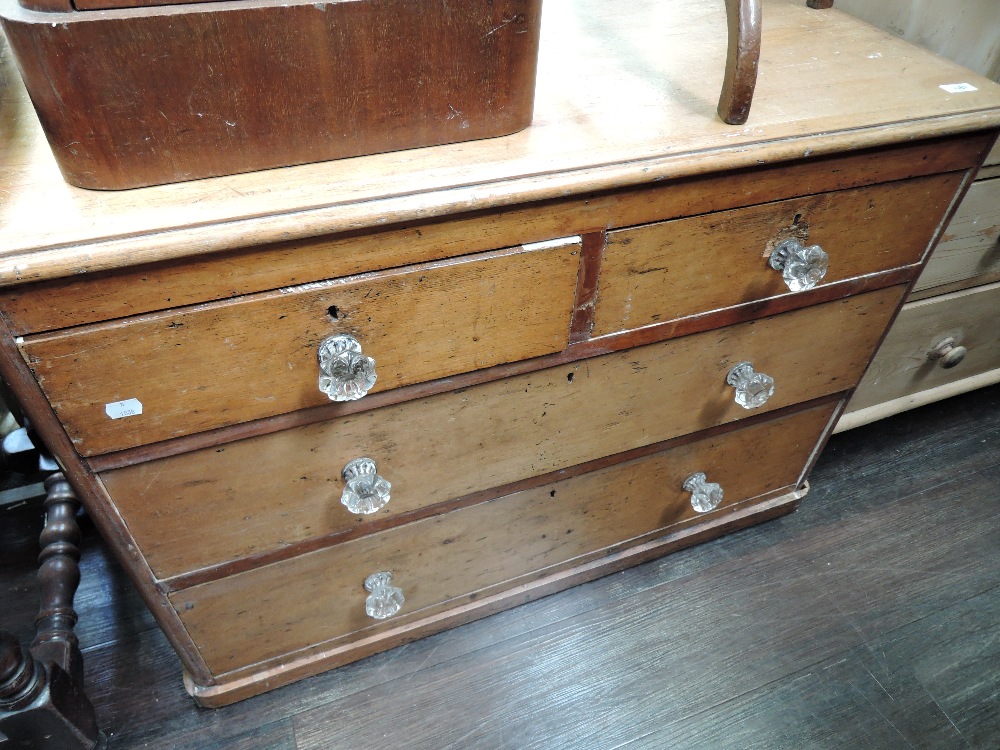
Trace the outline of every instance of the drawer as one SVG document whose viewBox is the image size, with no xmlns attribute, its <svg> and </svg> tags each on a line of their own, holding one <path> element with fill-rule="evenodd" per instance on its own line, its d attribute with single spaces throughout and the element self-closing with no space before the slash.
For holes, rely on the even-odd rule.
<svg viewBox="0 0 1000 750">
<path fill-rule="evenodd" d="M 350 334 L 360 342 L 362 353 L 375 359 L 375 392 L 562 350 L 567 344 L 577 279 L 580 239 L 571 239 L 290 288 L 228 301 L 26 338 L 21 349 L 81 455 L 99 454 L 330 402 L 319 389 L 318 350 L 322 341 L 336 334 Z M 135 399 L 141 406 L 138 410 L 114 406 Z"/>
<path fill-rule="evenodd" d="M 894 287 L 771 317 L 598 357 L 490 383 L 102 473 L 103 482 L 157 576 L 164 578 L 321 536 L 340 533 L 382 519 L 718 425 L 854 387 L 905 289 Z M 343 468 L 351 459 L 370 457 L 391 486 L 389 503 L 372 516 L 355 516 L 340 504 Z M 748 360 L 775 379 L 775 393 L 764 406 L 752 412 L 736 404 L 726 375 L 740 360 Z"/>
<path fill-rule="evenodd" d="M 211 670 L 217 675 L 354 633 L 357 638 L 400 626 L 414 619 L 542 577 L 567 564 L 578 564 L 605 554 L 624 543 L 638 543 L 673 525 L 723 513 L 740 501 L 796 486 L 834 407 L 830 404 L 649 456 L 392 529 L 172 594 L 170 599 Z M 379 624 L 366 615 L 364 581 L 375 572 L 389 572 L 406 599 L 400 613 Z M 723 503 L 713 512 L 698 514 L 692 508 L 691 495 L 681 488 L 686 478 L 699 470 L 723 487 Z"/>
<path fill-rule="evenodd" d="M 948 287 L 944 292 L 995 281 L 1000 277 L 1000 177 L 973 183 L 943 235 L 927 265 L 915 285 L 910 298 L 934 294 L 937 287 Z"/>
<path fill-rule="evenodd" d="M 848 411 L 852 412 L 942 386 L 1000 368 L 1000 282 L 906 304 L 891 329 L 849 405 Z M 959 363 L 946 369 L 942 364 L 951 364 L 950 360 L 932 359 L 927 356 L 939 341 L 952 337 L 956 346 L 965 347 L 966 355 Z"/>
<path fill-rule="evenodd" d="M 593 335 L 598 336 L 789 293 L 781 272 L 771 269 L 767 259 L 775 245 L 786 238 L 798 238 L 807 245 L 818 244 L 829 254 L 829 268 L 823 283 L 830 283 L 919 262 L 963 177 L 962 172 L 811 196 L 609 232 L 600 277 Z"/>
<path fill-rule="evenodd" d="M 1000 140 L 998 140 L 993 147 L 985 159 L 984 166 L 995 166 L 1000 165 Z"/>
</svg>

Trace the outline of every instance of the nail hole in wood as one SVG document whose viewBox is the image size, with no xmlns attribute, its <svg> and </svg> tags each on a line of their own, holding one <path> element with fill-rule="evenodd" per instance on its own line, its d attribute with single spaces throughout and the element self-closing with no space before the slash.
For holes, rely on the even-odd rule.
<svg viewBox="0 0 1000 750">
<path fill-rule="evenodd" d="M 327 309 L 328 314 L 331 318 L 335 320 L 339 319 L 340 312 L 338 307 L 336 305 L 332 305 Z"/>
</svg>

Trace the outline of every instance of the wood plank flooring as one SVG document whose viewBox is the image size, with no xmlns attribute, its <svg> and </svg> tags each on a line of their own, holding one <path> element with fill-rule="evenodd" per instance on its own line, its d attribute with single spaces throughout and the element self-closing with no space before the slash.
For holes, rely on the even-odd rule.
<svg viewBox="0 0 1000 750">
<path fill-rule="evenodd" d="M 182 690 L 178 663 L 144 607 L 92 530 L 85 541 L 79 627 L 92 697 L 113 750 L 159 748 L 177 750 L 486 749 L 593 750 L 796 748 L 1000 748 L 1000 386 L 994 386 L 833 437 L 813 474 L 812 489 L 798 513 L 406 646 L 228 708 L 198 710 Z M 27 640 L 36 604 L 33 579 L 39 521 L 35 507 L 0 508 L 0 625 Z"/>
</svg>

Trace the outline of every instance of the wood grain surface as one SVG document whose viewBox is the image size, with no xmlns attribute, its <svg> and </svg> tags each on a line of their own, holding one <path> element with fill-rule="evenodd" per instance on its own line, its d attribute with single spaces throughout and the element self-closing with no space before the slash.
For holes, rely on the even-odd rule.
<svg viewBox="0 0 1000 750">
<path fill-rule="evenodd" d="M 252 237 L 241 238 L 239 250 L 103 273 L 89 273 L 93 256 L 74 256 L 68 278 L 0 289 L 0 305 L 18 334 L 56 329 L 295 285 L 524 243 L 713 212 L 788 198 L 973 168 L 994 135 L 990 133 L 905 143 L 890 148 L 809 159 L 675 181 L 536 203 L 504 209 L 468 212 L 442 220 L 429 220 L 371 231 L 358 231 L 256 248 L 244 246 Z"/>
<path fill-rule="evenodd" d="M 791 200 L 610 232 L 605 251 L 595 316 L 594 336 L 683 317 L 701 311 L 732 306 L 789 292 L 780 272 L 771 269 L 766 260 L 778 242 L 794 237 L 806 245 L 819 244 L 831 257 L 824 284 L 920 262 L 962 179 L 962 172 Z"/>
<path fill-rule="evenodd" d="M 451 606 L 497 592 L 494 586 L 514 587 L 526 576 L 538 578 L 571 561 L 577 564 L 642 541 L 657 531 L 698 517 L 681 485 L 693 471 L 704 471 L 727 488 L 723 505 L 714 513 L 753 497 L 796 484 L 813 447 L 833 411 L 831 405 L 783 418 L 779 424 L 760 425 L 649 457 L 404 526 L 284 562 L 175 593 L 170 597 L 216 675 L 358 631 L 389 630 L 447 603 Z M 370 573 L 391 570 L 394 584 L 402 588 L 407 601 L 400 613 L 384 623 L 375 623 L 365 614 L 363 581 Z"/>
<path fill-rule="evenodd" d="M 852 412 L 923 391 L 1000 368 L 1000 327 L 996 324 L 1000 309 L 1000 282 L 906 304 L 903 308 L 850 402 L 848 411 Z M 966 347 L 968 352 L 965 359 L 951 369 L 943 369 L 938 361 L 930 360 L 927 355 L 939 340 L 952 336 L 958 345 Z"/>
<path fill-rule="evenodd" d="M 835 11 L 815 12 L 798 0 L 764 1 L 764 45 L 753 113 L 746 127 L 735 130 L 715 118 L 726 46 L 723 2 L 632 0 L 612 4 L 599 0 L 555 0 L 545 5 L 533 126 L 515 135 L 436 148 L 358 158 L 112 194 L 81 190 L 63 183 L 7 53 L 1 108 L 10 136 L 0 143 L 0 190 L 5 196 L 0 232 L 0 281 L 6 284 L 256 245 L 538 200 L 771 163 L 1000 126 L 1000 90 L 991 83 Z M 958 96 L 940 90 L 939 84 L 967 80 L 979 90 Z"/>
<path fill-rule="evenodd" d="M 155 586 L 155 577 L 135 544 L 134 539 L 94 473 L 79 460 L 67 435 L 51 406 L 43 396 L 26 364 L 19 354 L 15 338 L 0 320 L 0 371 L 8 396 L 12 395 L 23 412 L 30 415 L 32 431 L 52 453 L 84 508 L 94 518 L 94 524 L 108 544 L 116 551 L 119 563 L 144 600 L 150 611 L 189 671 L 203 679 L 211 678 L 172 608 Z"/>
<path fill-rule="evenodd" d="M 941 239 L 926 267 L 915 284 L 909 299 L 913 301 L 946 291 L 951 291 L 1000 280 L 1000 179 L 988 179 L 973 183 Z"/>
<path fill-rule="evenodd" d="M 166 4 L 141 9 L 31 13 L 6 0 L 0 19 L 60 170 L 70 184 L 89 189 L 125 189 L 509 134 L 529 126 L 532 114 L 542 0 L 508 0 L 502 6 L 479 2 L 455 12 L 447 0 L 359 0 L 318 4 L 305 0 L 256 0 L 227 4 Z"/>
<path fill-rule="evenodd" d="M 911 282 L 919 271 L 919 264 L 892 271 L 828 285 L 795 295 L 785 295 L 716 312 L 573 343 L 559 353 L 503 365 L 369 395 L 360 401 L 330 403 L 268 418 L 197 433 L 152 444 L 87 458 L 87 463 L 94 471 L 102 472 L 179 454 L 324 421 L 504 379 L 601 355 L 763 318 Z"/>
<path fill-rule="evenodd" d="M 350 515 L 338 502 L 343 486 L 340 471 L 349 460 L 370 456 L 393 486 L 391 502 L 373 518 L 377 520 L 681 435 L 854 387 L 903 291 L 896 287 L 765 319 L 634 349 L 347 417 L 103 473 L 102 478 L 152 567 L 164 578 L 239 557 L 365 526 L 372 519 Z M 725 375 L 744 358 L 776 379 L 775 395 L 759 410 L 748 411 L 736 404 Z M 836 357 L 829 354 L 832 339 L 837 341 Z"/>
<path fill-rule="evenodd" d="M 561 350 L 568 342 L 581 245 L 576 239 L 533 250 L 520 248 L 392 271 L 285 289 L 270 293 L 26 339 L 21 349 L 82 455 L 92 455 L 325 403 L 330 400 L 318 388 L 318 345 L 330 335 L 349 332 L 360 341 L 363 352 L 377 361 L 374 392 Z M 120 419 L 109 419 L 104 405 L 134 398 L 141 402 L 143 413 Z"/>
<path fill-rule="evenodd" d="M 996 554 L 1000 514 L 1000 385 L 888 419 L 833 438 L 811 477 L 811 491 L 794 514 L 520 606 L 219 710 L 203 711 L 182 690 L 177 658 L 111 553 L 86 518 L 78 606 L 90 693 L 115 750 L 313 750 L 392 745 L 422 750 L 512 747 L 551 750 L 608 750 L 611 739 L 627 748 L 744 750 L 757 744 L 775 750 L 815 747 L 896 750 L 904 746 L 987 747 L 1000 732 L 1000 714 L 994 711 L 1000 641 L 1000 558 Z M 40 507 L 32 505 L 0 507 L 0 627 L 30 640 Z"/>
<path fill-rule="evenodd" d="M 836 4 L 839 9 L 968 68 L 993 80 L 1000 80 L 1000 48 L 982 31 L 1000 26 L 1000 7 L 991 0 L 966 0 L 957 8 L 947 0 L 881 0 L 875 3 L 864 0 L 841 0 Z"/>
</svg>

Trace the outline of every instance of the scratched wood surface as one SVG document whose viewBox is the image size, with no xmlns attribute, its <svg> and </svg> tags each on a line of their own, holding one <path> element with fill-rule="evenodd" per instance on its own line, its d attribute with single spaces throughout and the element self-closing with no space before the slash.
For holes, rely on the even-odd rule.
<svg viewBox="0 0 1000 750">
<path fill-rule="evenodd" d="M 108 4 L 83 2 L 62 12 L 33 13 L 19 6 L 36 5 L 36 0 L 0 3 L 0 20 L 63 176 L 73 185 L 96 189 L 125 189 L 509 134 L 527 127 L 531 119 L 542 0 L 509 0 L 501 8 L 490 3 L 465 6 L 457 13 L 447 0 L 358 0 L 317 5 L 307 0 L 242 0 L 229 6 L 156 4 L 149 8 L 79 13 Z"/>
<path fill-rule="evenodd" d="M 917 262 L 922 258 L 961 181 L 961 172 L 797 199 L 610 232 L 604 254 L 593 332 L 595 336 L 670 320 L 704 310 L 717 309 L 787 292 L 781 273 L 770 268 L 766 259 L 779 242 L 793 237 L 806 245 L 820 244 L 831 258 L 824 284 Z"/>
<path fill-rule="evenodd" d="M 834 436 L 812 475 L 812 491 L 795 514 L 415 643 L 224 709 L 198 710 L 183 690 L 176 658 L 122 573 L 92 530 L 85 538 L 79 608 L 89 687 L 113 750 L 300 750 L 337 747 L 478 748 L 732 748 L 993 748 L 1000 733 L 996 664 L 1000 656 L 1000 560 L 995 553 L 1000 541 L 1000 386 L 994 386 Z M 32 580 L 40 515 L 36 507 L 0 510 L 0 626 L 28 639 L 35 601 Z"/>
<path fill-rule="evenodd" d="M 639 183 L 905 141 L 911 138 L 989 128 L 1000 124 L 1000 89 L 989 81 L 911 47 L 836 10 L 813 11 L 800 0 L 765 0 L 762 55 L 752 114 L 746 126 L 737 128 L 723 124 L 714 114 L 726 55 L 725 4 L 700 0 L 633 0 L 611 3 L 601 0 L 554 0 L 545 4 L 533 125 L 513 136 L 290 168 L 109 194 L 70 187 L 62 181 L 10 60 L 3 65 L 0 116 L 10 126 L 0 144 L 0 249 L 0 281 L 7 283 L 165 259 L 436 216 L 475 207 L 479 209 Z M 978 91 L 951 96 L 938 86 L 959 81 L 971 81 Z"/>
<path fill-rule="evenodd" d="M 977 181 L 972 185 L 945 231 L 928 264 L 915 284 L 909 298 L 911 302 L 931 296 L 1000 280 L 1000 178 Z"/>
<path fill-rule="evenodd" d="M 661 183 L 499 209 L 471 212 L 453 217 L 412 222 L 372 232 L 351 232 L 210 254 L 183 262 L 162 262 L 114 272 L 79 274 L 51 281 L 0 289 L 0 302 L 16 334 L 25 334 L 106 320 L 390 268 L 600 230 L 648 223 L 819 193 L 967 169 L 975 166 L 994 134 L 983 133 L 905 143 L 877 151 L 863 151 L 696 177 L 667 184 Z"/>
<path fill-rule="evenodd" d="M 656 454 L 402 526 L 171 594 L 171 600 L 215 676 L 269 660 L 277 668 L 299 649 L 324 650 L 313 647 L 351 633 L 356 641 L 383 636 L 449 608 L 528 584 L 548 574 L 606 556 L 626 546 L 652 539 L 656 530 L 728 513 L 734 505 L 781 489 L 793 491 L 835 407 L 825 405 Z M 389 571 L 407 599 L 400 612 L 384 622 L 373 621 L 365 612 L 364 578 L 378 571 Z M 697 470 L 723 486 L 725 496 L 718 509 L 707 515 L 696 514 L 682 485 Z M 511 601 L 523 603 L 520 593 Z"/>
<path fill-rule="evenodd" d="M 101 476 L 145 555 L 160 579 L 354 528 L 363 531 L 370 522 L 667 439 L 854 387 L 903 291 L 894 287 L 839 301 L 470 388 L 108 472 Z M 348 460 L 369 456 L 393 485 L 391 502 L 373 518 L 357 518 L 338 503 L 343 484 L 339 474 Z M 775 394 L 765 406 L 750 412 L 736 404 L 725 376 L 736 363 L 747 359 L 776 380 Z M 432 435 L 433 439 L 400 440 L 399 435 Z M 838 356 L 829 356 L 830 341 L 837 339 Z M 856 326 L 857 316 L 864 316 L 871 325 Z"/>
<path fill-rule="evenodd" d="M 318 387 L 320 342 L 335 334 L 352 334 L 360 343 L 364 354 L 376 360 L 375 392 L 559 351 L 568 343 L 579 261 L 579 240 L 571 239 L 540 249 L 520 248 L 284 289 L 260 295 L 27 338 L 22 350 L 82 456 L 97 454 L 330 402 Z M 109 420 L 104 405 L 134 398 L 142 403 L 142 414 Z"/>
<path fill-rule="evenodd" d="M 982 374 L 1000 367 L 1000 327 L 996 324 L 1000 309 L 1000 282 L 906 304 L 884 340 L 848 407 L 848 411 L 855 411 L 938 387 L 948 383 Z M 927 353 L 945 337 L 952 337 L 957 345 L 966 347 L 967 353 L 964 359 L 950 369 L 941 368 L 940 362 L 928 358 Z"/>
</svg>

